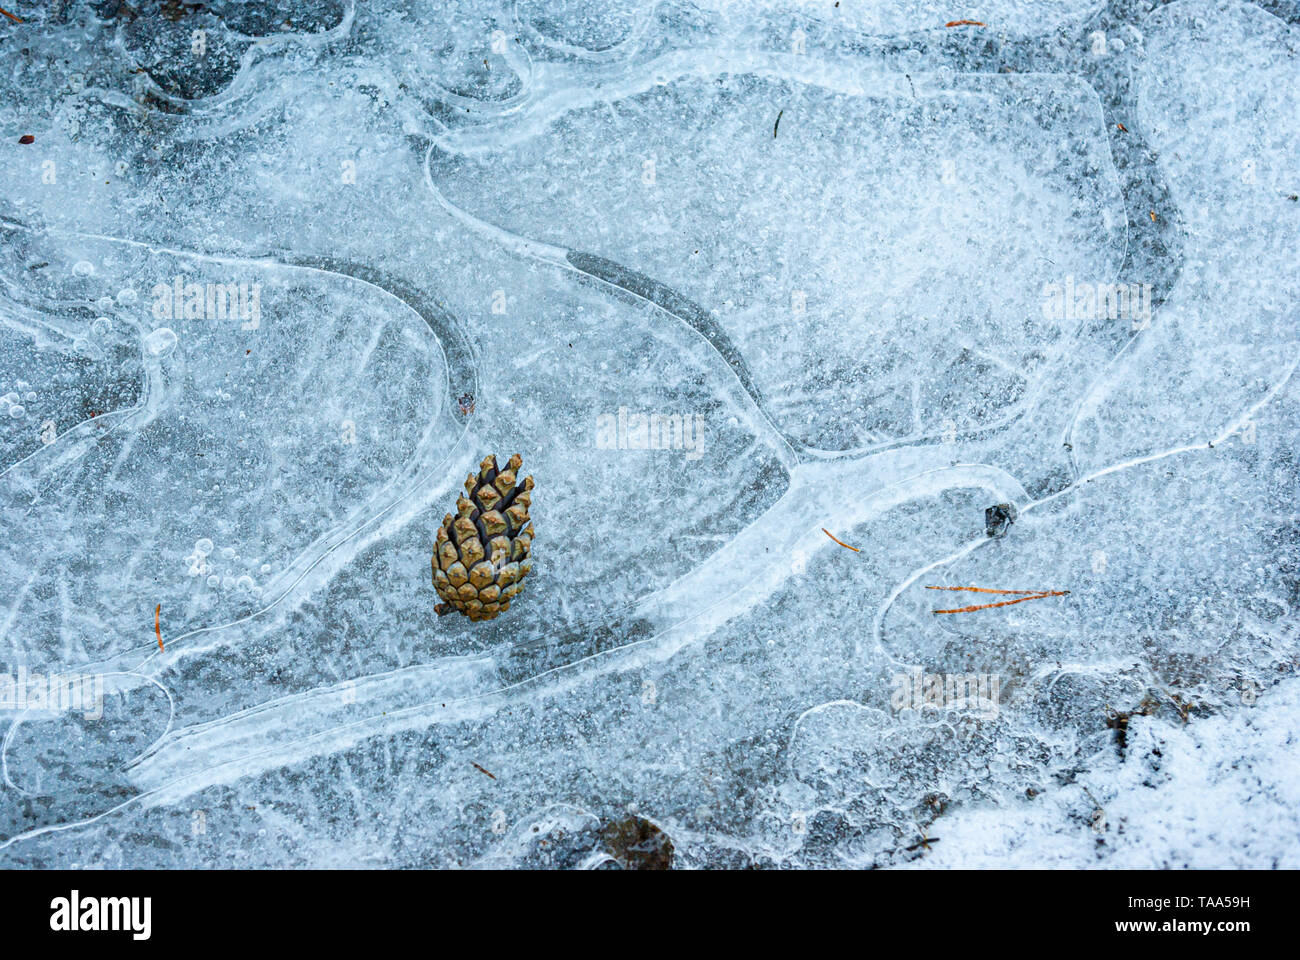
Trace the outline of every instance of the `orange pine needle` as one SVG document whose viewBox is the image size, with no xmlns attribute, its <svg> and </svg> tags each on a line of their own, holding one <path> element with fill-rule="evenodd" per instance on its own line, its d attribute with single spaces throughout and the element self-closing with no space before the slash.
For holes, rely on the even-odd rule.
<svg viewBox="0 0 1300 960">
<path fill-rule="evenodd" d="M 1017 604 L 1025 601 L 1044 598 L 1047 594 L 1039 594 L 1039 595 L 1020 597 L 1014 600 L 1010 600 L 987 604 L 969 606 L 961 608 L 936 610 L 931 611 L 934 614 L 951 614 L 969 612 Z"/>
<path fill-rule="evenodd" d="M 947 22 L 944 27 L 951 27 L 967 25 L 986 26 L 985 23 L 978 21 L 964 19 Z"/>
<path fill-rule="evenodd" d="M 825 533 L 828 537 L 841 546 L 846 548 L 855 552 L 861 552 L 858 548 L 849 545 L 840 540 L 824 528 L 821 528 L 823 533 Z"/>
<path fill-rule="evenodd" d="M 1012 605 L 1030 600 L 1041 599 L 1050 596 L 1059 596 L 1066 595 L 1070 591 L 1047 591 L 1027 596 L 1021 596 L 1016 599 L 987 604 L 969 606 L 961 608 L 938 610 L 933 610 L 932 614 L 949 614 L 969 612 Z"/>
<path fill-rule="evenodd" d="M 1070 591 L 1033 590 L 1006 590 L 989 588 L 946 586 L 925 586 L 924 589 L 988 593 L 1008 595 L 1065 595 Z"/>
<path fill-rule="evenodd" d="M 160 651 L 164 651 L 164 646 L 160 629 L 160 612 L 161 606 L 160 604 L 156 606 L 155 617 L 155 629 Z"/>
<path fill-rule="evenodd" d="M 0 8 L 0 13 L 12 21 L 16 23 L 23 23 L 23 20 L 10 13 L 2 8 Z"/>
</svg>

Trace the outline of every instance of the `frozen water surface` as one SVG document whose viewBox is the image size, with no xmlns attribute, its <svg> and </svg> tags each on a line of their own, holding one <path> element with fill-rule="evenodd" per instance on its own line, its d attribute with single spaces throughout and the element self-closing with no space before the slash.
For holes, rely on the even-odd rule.
<svg viewBox="0 0 1300 960">
<path fill-rule="evenodd" d="M 0 704 L 0 861 L 7 866 L 618 866 L 617 825 L 641 817 L 671 839 L 673 866 L 1296 866 L 1298 489 L 1299 12 L 1292 3 L 992 2 L 965 9 L 925 2 L 224 2 L 204 5 L 78 3 L 0 23 L 7 68 L 0 82 L 0 655 L 5 678 L 86 677 L 91 709 L 33 700 Z M 483 624 L 436 616 L 428 565 L 438 524 L 478 460 L 519 452 L 534 479 L 535 573 L 507 614 Z M 1063 591 L 1060 595 L 959 614 L 932 613 L 1006 599 L 936 587 Z M 985 530 L 988 507 L 1014 507 L 1014 523 Z"/>
</svg>

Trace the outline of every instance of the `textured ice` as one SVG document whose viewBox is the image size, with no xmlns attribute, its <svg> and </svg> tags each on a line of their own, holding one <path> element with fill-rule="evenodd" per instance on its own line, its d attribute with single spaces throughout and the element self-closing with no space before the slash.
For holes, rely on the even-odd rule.
<svg viewBox="0 0 1300 960">
<path fill-rule="evenodd" d="M 886 3 L 541 0 L 77 5 L 0 23 L 0 516 L 0 677 L 84 676 L 100 686 L 95 710 L 0 704 L 0 864 L 618 867 L 617 825 L 639 816 L 671 839 L 674 866 L 1295 866 L 1298 551 L 1300 15 L 1293 4 L 1096 2 Z M 480 458 L 520 452 L 535 481 L 536 569 L 511 611 L 486 624 L 436 616 L 428 566 L 437 524 Z M 987 599 L 926 586 L 1069 590 L 1069 594 L 955 616 L 930 613 Z M 655 415 L 697 428 L 667 449 L 639 449 L 636 418 Z M 1087 310 L 1052 313 L 1050 289 L 1102 291 Z M 986 508 L 1016 507 L 1005 536 L 986 536 Z M 980 681 L 928 696 L 927 675 Z M 1106 288 L 1143 292 L 1108 309 Z"/>
</svg>

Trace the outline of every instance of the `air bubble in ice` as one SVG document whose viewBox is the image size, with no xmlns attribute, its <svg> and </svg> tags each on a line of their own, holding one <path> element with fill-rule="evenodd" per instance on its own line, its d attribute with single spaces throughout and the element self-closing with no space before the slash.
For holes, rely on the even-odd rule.
<svg viewBox="0 0 1300 960">
<path fill-rule="evenodd" d="M 26 410 L 22 405 L 11 405 L 8 412 L 10 417 L 15 419 L 19 419 L 25 416 Z"/>
<path fill-rule="evenodd" d="M 151 332 L 145 339 L 145 347 L 152 356 L 166 356 L 175 348 L 177 341 L 177 336 L 170 328 L 162 327 Z"/>
<path fill-rule="evenodd" d="M 206 581 L 207 585 L 214 588 L 219 586 L 221 582 L 221 578 L 215 574 L 209 576 Z"/>
<path fill-rule="evenodd" d="M 206 556 L 211 553 L 214 547 L 213 541 L 208 538 L 202 538 L 197 540 L 194 549 L 197 555 Z"/>
<path fill-rule="evenodd" d="M 76 262 L 72 268 L 72 272 L 74 276 L 84 277 L 93 275 L 95 271 L 94 264 L 84 260 Z"/>
<path fill-rule="evenodd" d="M 124 288 L 117 293 L 116 298 L 117 303 L 129 306 L 138 302 L 138 294 L 133 288 Z"/>
</svg>

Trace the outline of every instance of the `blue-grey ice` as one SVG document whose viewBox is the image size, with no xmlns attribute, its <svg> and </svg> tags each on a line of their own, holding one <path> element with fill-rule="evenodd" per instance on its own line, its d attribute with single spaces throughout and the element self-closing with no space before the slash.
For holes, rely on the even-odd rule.
<svg viewBox="0 0 1300 960">
<path fill-rule="evenodd" d="M 1300 866 L 1300 22 L 1295 2 L 676 0 L 336 0 L 19 4 L 22 24 L 0 18 L 0 651 L 0 867 L 384 866 L 597 868 L 623 865 L 609 825 L 640 817 L 671 839 L 673 867 Z M 535 571 L 509 611 L 487 623 L 435 615 L 429 564 L 439 523 L 480 459 L 521 453 L 534 480 Z"/>
</svg>

